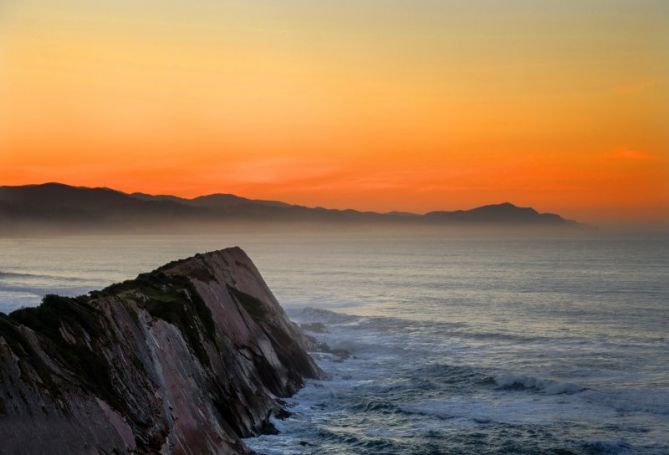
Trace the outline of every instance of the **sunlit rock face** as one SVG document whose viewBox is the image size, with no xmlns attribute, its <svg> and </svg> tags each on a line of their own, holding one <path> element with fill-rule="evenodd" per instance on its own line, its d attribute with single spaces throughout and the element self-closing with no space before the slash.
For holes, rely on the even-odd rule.
<svg viewBox="0 0 669 455">
<path fill-rule="evenodd" d="M 268 416 L 282 410 L 279 398 L 293 394 L 307 378 L 319 378 L 322 373 L 306 351 L 308 341 L 297 326 L 289 320 L 248 256 L 240 248 L 230 248 L 177 261 L 131 280 L 79 298 L 48 296 L 40 307 L 19 310 L 7 316 L 0 315 L 0 454 L 38 453 L 89 454 L 107 453 L 249 454 L 239 438 L 273 430 Z"/>
</svg>

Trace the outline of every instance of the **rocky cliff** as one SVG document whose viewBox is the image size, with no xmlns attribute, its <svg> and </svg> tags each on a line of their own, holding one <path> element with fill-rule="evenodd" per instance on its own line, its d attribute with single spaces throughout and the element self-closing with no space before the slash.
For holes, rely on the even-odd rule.
<svg viewBox="0 0 669 455">
<path fill-rule="evenodd" d="M 274 430 L 268 419 L 272 413 L 282 413 L 280 397 L 292 395 L 307 378 L 318 378 L 322 374 L 307 352 L 307 339 L 285 313 L 246 254 L 236 247 L 177 261 L 123 283 L 73 299 L 48 295 L 40 307 L 17 310 L 9 315 L 0 315 L 0 454 L 127 454 L 240 454 L 249 453 L 239 438 Z"/>
</svg>

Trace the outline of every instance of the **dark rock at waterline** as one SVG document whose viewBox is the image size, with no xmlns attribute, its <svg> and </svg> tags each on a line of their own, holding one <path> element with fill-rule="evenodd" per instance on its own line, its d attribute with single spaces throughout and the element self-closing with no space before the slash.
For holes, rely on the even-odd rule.
<svg viewBox="0 0 669 455">
<path fill-rule="evenodd" d="M 170 263 L 152 272 L 83 297 L 69 298 L 48 295 L 40 307 L 19 310 L 0 318 L 0 454 L 66 453 L 71 454 L 123 453 L 204 454 L 215 453 L 240 454 L 251 453 L 239 438 L 274 431 L 269 415 L 285 415 L 280 397 L 290 396 L 302 386 L 306 378 L 320 378 L 323 374 L 306 351 L 311 341 L 290 321 L 247 255 L 239 248 L 230 248 Z"/>
<path fill-rule="evenodd" d="M 345 349 L 334 348 L 322 341 L 321 341 L 310 335 L 306 334 L 305 336 L 307 348 L 314 356 L 320 357 L 327 356 L 334 357 L 335 360 L 341 361 L 351 357 L 351 352 Z"/>
</svg>

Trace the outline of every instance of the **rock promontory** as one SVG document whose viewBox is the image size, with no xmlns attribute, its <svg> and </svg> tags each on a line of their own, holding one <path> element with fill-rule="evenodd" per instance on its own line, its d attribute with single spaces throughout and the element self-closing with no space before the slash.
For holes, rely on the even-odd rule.
<svg viewBox="0 0 669 455">
<path fill-rule="evenodd" d="M 269 416 L 283 412 L 281 398 L 295 393 L 308 378 L 321 378 L 322 373 L 307 352 L 308 339 L 287 316 L 247 255 L 240 248 L 230 248 L 176 261 L 133 279 L 77 298 L 46 296 L 40 307 L 20 309 L 8 315 L 0 314 L 0 454 L 250 454 L 240 438 L 273 431 Z"/>
</svg>

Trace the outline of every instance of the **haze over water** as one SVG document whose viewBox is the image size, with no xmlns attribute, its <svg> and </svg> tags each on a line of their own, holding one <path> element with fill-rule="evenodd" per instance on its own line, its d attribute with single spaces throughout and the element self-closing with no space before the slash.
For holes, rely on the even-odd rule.
<svg viewBox="0 0 669 455">
<path fill-rule="evenodd" d="M 436 454 L 440 453 L 669 454 L 669 237 L 491 238 L 372 231 L 344 233 L 234 233 L 213 236 L 73 237 L 34 239 L 0 239 L 0 312 L 37 304 L 44 293 L 76 295 L 137 275 L 180 257 L 237 244 L 247 251 L 292 319 L 306 323 L 322 322 L 325 332 L 312 335 L 353 354 L 345 360 L 319 354 L 319 364 L 332 376 L 326 381 L 311 383 L 289 401 L 294 416 L 276 423 L 282 434 L 246 440 L 253 449 L 265 454 L 380 453 Z"/>
</svg>

